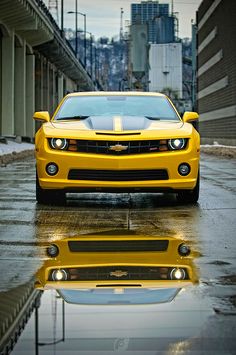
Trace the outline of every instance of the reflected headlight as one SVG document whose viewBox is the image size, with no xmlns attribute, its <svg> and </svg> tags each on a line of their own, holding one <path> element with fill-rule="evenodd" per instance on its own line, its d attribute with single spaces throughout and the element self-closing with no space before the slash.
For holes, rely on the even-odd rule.
<svg viewBox="0 0 236 355">
<path fill-rule="evenodd" d="M 57 270 L 53 270 L 52 274 L 51 275 L 52 280 L 55 281 L 66 281 L 68 279 L 68 275 L 66 271 L 63 269 L 59 269 Z"/>
<path fill-rule="evenodd" d="M 184 149 L 186 145 L 187 139 L 183 138 L 178 138 L 174 139 L 169 139 L 168 141 L 168 145 L 171 150 L 179 150 Z"/>
<path fill-rule="evenodd" d="M 185 277 L 185 273 L 184 269 L 180 268 L 176 268 L 172 269 L 172 270 L 170 274 L 170 278 L 173 280 L 183 280 Z"/>
<path fill-rule="evenodd" d="M 67 139 L 63 138 L 53 138 L 49 139 L 49 140 L 51 148 L 59 150 L 63 150 L 67 149 L 68 145 L 68 143 Z"/>
</svg>

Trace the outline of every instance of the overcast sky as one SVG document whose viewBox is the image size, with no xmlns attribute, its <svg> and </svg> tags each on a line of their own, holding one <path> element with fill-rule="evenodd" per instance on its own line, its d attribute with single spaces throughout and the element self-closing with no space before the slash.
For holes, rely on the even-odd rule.
<svg viewBox="0 0 236 355">
<path fill-rule="evenodd" d="M 112 37 L 119 34 L 120 28 L 120 8 L 123 8 L 124 12 L 124 25 L 126 20 L 130 20 L 130 3 L 139 3 L 142 1 L 128 0 L 78 0 L 78 11 L 82 13 L 86 13 L 87 23 L 87 31 L 92 32 L 96 38 L 103 36 Z M 201 1 L 202 0 L 174 0 L 174 12 L 178 12 L 179 24 L 179 38 L 191 37 L 191 19 L 195 20 L 195 14 Z M 64 0 L 65 13 L 64 20 L 65 27 L 75 29 L 75 14 L 67 14 L 67 11 L 75 11 L 75 0 Z M 83 29 L 83 16 L 78 15 L 78 26 Z M 171 11 L 171 0 L 160 0 L 159 3 L 169 3 L 170 9 Z M 60 4 L 61 0 L 58 0 L 59 9 L 60 11 Z M 47 5 L 49 0 L 44 0 Z"/>
</svg>

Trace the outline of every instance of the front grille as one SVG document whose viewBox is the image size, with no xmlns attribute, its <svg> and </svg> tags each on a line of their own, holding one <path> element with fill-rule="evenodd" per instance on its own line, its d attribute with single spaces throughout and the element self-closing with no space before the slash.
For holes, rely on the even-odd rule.
<svg viewBox="0 0 236 355">
<path fill-rule="evenodd" d="M 72 252 L 136 252 L 141 251 L 145 252 L 152 251 L 167 251 L 169 241 L 167 240 L 125 240 L 123 241 L 68 241 L 69 250 Z"/>
<path fill-rule="evenodd" d="M 68 178 L 70 180 L 85 180 L 108 181 L 137 181 L 158 180 L 168 180 L 168 175 L 167 171 L 163 169 L 143 170 L 99 170 L 77 169 L 72 169 L 69 171 Z"/>
<path fill-rule="evenodd" d="M 160 266 L 161 267 L 139 266 L 113 266 L 109 267 L 94 267 L 72 268 L 68 268 L 64 269 L 68 276 L 68 281 L 101 281 L 117 280 L 115 281 L 124 280 L 166 280 L 170 279 L 170 274 L 173 269 L 172 267 Z M 186 268 L 184 268 L 185 272 L 185 280 L 189 278 L 188 273 Z M 50 276 L 49 274 L 49 279 L 51 279 L 52 270 Z"/>
<path fill-rule="evenodd" d="M 77 140 L 77 151 L 80 152 L 100 154 L 117 155 L 141 154 L 144 153 L 155 153 L 161 151 L 161 147 L 166 146 L 166 140 L 164 144 L 164 142 L 160 140 L 151 140 L 129 141 L 103 141 L 97 140 L 99 141 L 93 140 Z M 111 148 L 116 147 L 118 148 Z"/>
</svg>

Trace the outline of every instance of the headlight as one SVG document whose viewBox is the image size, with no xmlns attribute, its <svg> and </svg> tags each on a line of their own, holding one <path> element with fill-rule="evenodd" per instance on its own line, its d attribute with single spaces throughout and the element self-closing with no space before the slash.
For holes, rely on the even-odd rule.
<svg viewBox="0 0 236 355">
<path fill-rule="evenodd" d="M 50 142 L 50 146 L 54 149 L 61 150 L 66 150 L 68 146 L 68 142 L 67 139 L 61 138 L 52 138 L 48 141 Z"/>
<path fill-rule="evenodd" d="M 174 139 L 169 139 L 168 141 L 168 145 L 171 150 L 180 150 L 184 148 L 185 148 L 187 140 L 184 138 L 178 138 Z"/>
<path fill-rule="evenodd" d="M 68 275 L 66 271 L 63 269 L 59 269 L 57 270 L 53 270 L 52 274 L 51 275 L 52 280 L 55 281 L 66 281 L 68 279 Z"/>
</svg>

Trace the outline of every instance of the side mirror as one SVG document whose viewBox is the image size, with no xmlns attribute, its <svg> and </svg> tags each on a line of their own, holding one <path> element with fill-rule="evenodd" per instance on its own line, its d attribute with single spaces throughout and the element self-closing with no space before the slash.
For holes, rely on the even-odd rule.
<svg viewBox="0 0 236 355">
<path fill-rule="evenodd" d="M 186 111 L 183 116 L 182 120 L 184 121 L 182 122 L 188 123 L 186 122 L 190 123 L 194 123 L 193 122 L 198 120 L 199 118 L 199 116 L 197 112 L 188 112 Z"/>
<path fill-rule="evenodd" d="M 50 121 L 50 117 L 49 112 L 45 111 L 38 111 L 40 112 L 35 112 L 33 116 L 33 119 L 39 121 L 44 122 L 48 122 Z"/>
<path fill-rule="evenodd" d="M 197 112 L 188 112 L 186 111 L 183 116 L 182 119 L 184 123 L 188 122 L 188 123 L 192 124 L 192 125 L 199 133 L 199 120 L 198 122 L 199 116 Z"/>
</svg>

